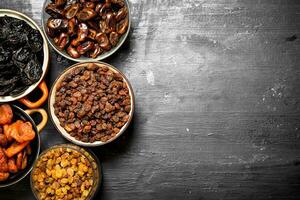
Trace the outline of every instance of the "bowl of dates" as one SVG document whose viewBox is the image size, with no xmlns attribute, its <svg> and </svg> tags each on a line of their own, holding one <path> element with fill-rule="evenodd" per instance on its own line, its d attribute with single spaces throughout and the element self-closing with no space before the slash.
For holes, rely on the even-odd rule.
<svg viewBox="0 0 300 200">
<path fill-rule="evenodd" d="M 27 16 L 17 11 L 5 9 L 0 9 L 0 102 L 8 102 L 18 100 L 31 108 L 40 106 L 47 99 L 48 93 L 47 87 L 43 79 L 47 71 L 49 59 L 49 52 L 46 38 L 41 30 L 35 22 Z M 36 102 L 29 101 L 26 97 L 29 93 L 33 91 L 37 86 L 42 90 L 43 96 Z"/>
<path fill-rule="evenodd" d="M 67 139 L 75 144 L 90 147 L 103 145 L 113 141 L 121 135 L 128 127 L 132 119 L 134 110 L 134 96 L 132 88 L 127 78 L 116 68 L 108 64 L 101 62 L 87 62 L 85 63 L 78 63 L 66 69 L 58 78 L 54 83 L 50 92 L 49 101 L 49 111 L 52 121 L 59 132 Z"/>
<path fill-rule="evenodd" d="M 73 61 L 82 62 L 101 60 L 111 55 L 119 49 L 119 48 L 124 42 L 130 30 L 130 15 L 129 4 L 127 0 L 46 0 L 43 7 L 42 26 L 49 42 L 56 51 L 63 56 Z"/>
</svg>

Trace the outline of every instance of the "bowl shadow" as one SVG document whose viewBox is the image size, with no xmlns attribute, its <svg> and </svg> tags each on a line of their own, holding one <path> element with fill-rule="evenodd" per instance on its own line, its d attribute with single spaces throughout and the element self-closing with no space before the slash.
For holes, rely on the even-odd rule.
<svg viewBox="0 0 300 200">
<path fill-rule="evenodd" d="M 102 146 L 90 148 L 91 151 L 97 156 L 100 161 L 101 168 L 102 178 L 101 184 L 98 191 L 94 197 L 94 199 L 102 199 L 100 198 L 104 195 L 105 175 L 104 177 L 105 170 L 102 163 L 106 163 L 116 159 L 124 154 L 129 151 L 131 145 L 132 145 L 135 133 L 134 131 L 135 123 L 135 117 L 133 116 L 132 120 L 129 126 L 125 132 L 118 138 L 112 142 Z"/>
<path fill-rule="evenodd" d="M 130 30 L 126 39 L 122 45 L 115 53 L 104 59 L 101 61 L 114 65 L 116 64 L 118 69 L 120 69 L 118 65 L 119 65 L 124 61 L 126 60 L 127 56 L 129 56 L 130 51 L 132 50 L 131 46 L 132 46 L 131 42 L 132 42 L 131 38 L 132 34 L 134 28 L 131 26 Z"/>
<path fill-rule="evenodd" d="M 102 146 L 90 148 L 91 151 L 99 158 L 101 162 L 108 162 L 111 160 L 116 159 L 123 154 L 124 154 L 128 151 L 130 147 L 133 142 L 135 131 L 134 133 L 135 121 L 135 115 L 134 115 L 130 124 L 125 132 L 118 138 L 110 143 L 106 144 Z"/>
</svg>

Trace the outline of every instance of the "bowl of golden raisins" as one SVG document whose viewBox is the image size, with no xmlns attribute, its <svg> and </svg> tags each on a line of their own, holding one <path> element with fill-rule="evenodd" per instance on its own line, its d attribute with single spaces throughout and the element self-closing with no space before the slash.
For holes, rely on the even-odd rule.
<svg viewBox="0 0 300 200">
<path fill-rule="evenodd" d="M 60 145 L 57 145 L 50 148 L 43 152 L 35 163 L 31 175 L 31 187 L 36 199 L 43 200 L 52 199 L 50 200 L 73 199 L 84 200 L 93 198 L 101 184 L 102 176 L 100 162 L 94 154 L 80 147 L 69 144 L 64 144 Z"/>
</svg>

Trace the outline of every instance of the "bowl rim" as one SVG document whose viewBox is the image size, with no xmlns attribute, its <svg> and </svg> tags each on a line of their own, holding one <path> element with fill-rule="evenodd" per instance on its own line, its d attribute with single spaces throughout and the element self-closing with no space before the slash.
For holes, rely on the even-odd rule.
<svg viewBox="0 0 300 200">
<path fill-rule="evenodd" d="M 21 112 L 23 116 L 27 116 L 25 118 L 30 121 L 30 122 L 36 133 L 36 137 L 34 138 L 37 138 L 38 146 L 36 151 L 36 155 L 34 159 L 33 157 L 33 161 L 29 169 L 22 175 L 17 179 L 16 180 L 11 182 L 12 183 L 6 183 L 8 184 L 1 185 L 1 181 L 0 184 L 0 188 L 3 188 L 8 187 L 17 183 L 24 179 L 28 174 L 32 171 L 34 164 L 38 158 L 40 153 L 41 141 L 40 134 L 37 129 L 36 125 L 34 121 L 29 114 L 28 114 L 21 108 L 13 104 L 8 104 L 15 109 L 16 109 Z"/>
<path fill-rule="evenodd" d="M 115 67 L 114 66 L 104 62 L 99 61 L 89 62 L 76 63 L 65 69 L 56 79 L 53 83 L 49 94 L 48 103 L 48 112 L 50 116 L 50 118 L 58 132 L 66 139 L 74 144 L 81 146 L 88 147 L 95 147 L 104 145 L 109 143 L 112 142 L 118 138 L 126 131 L 130 124 L 133 118 L 135 107 L 135 98 L 132 86 L 131 85 L 125 74 Z M 60 80 L 69 72 L 74 69 L 83 65 L 85 65 L 89 64 L 92 63 L 98 65 L 103 65 L 107 67 L 114 72 L 116 72 L 120 74 L 127 85 L 128 86 L 131 104 L 131 108 L 128 121 L 124 124 L 120 130 L 114 137 L 109 140 L 105 142 L 100 141 L 96 141 L 92 143 L 86 142 L 84 142 L 77 140 L 68 133 L 64 128 L 60 126 L 59 121 L 54 112 L 54 107 L 53 105 L 55 101 L 55 97 L 56 87 Z"/>
<path fill-rule="evenodd" d="M 15 10 L 9 9 L 0 9 L 0 17 L 6 16 L 11 17 L 22 20 L 29 24 L 32 28 L 34 28 L 39 31 L 43 39 L 43 56 L 44 56 L 42 68 L 43 73 L 42 74 L 39 80 L 35 83 L 31 85 L 25 90 L 21 93 L 14 96 L 0 96 L 0 103 L 5 103 L 17 100 L 22 98 L 26 96 L 32 92 L 41 82 L 45 77 L 48 71 L 49 65 L 50 56 L 48 43 L 46 37 L 43 32 L 35 21 L 28 16 L 27 15 Z"/>
<path fill-rule="evenodd" d="M 130 4 L 128 0 L 124 0 L 126 4 L 128 11 L 128 27 L 126 33 L 122 35 L 117 45 L 110 50 L 106 52 L 103 54 L 98 55 L 96 58 L 90 58 L 83 56 L 82 56 L 78 58 L 73 58 L 67 54 L 66 50 L 59 50 L 53 42 L 51 38 L 48 35 L 45 29 L 46 24 L 44 16 L 49 14 L 45 13 L 45 8 L 48 1 L 49 3 L 49 0 L 44 0 L 43 6 L 42 8 L 41 17 L 42 29 L 45 35 L 47 40 L 52 48 L 59 54 L 64 57 L 70 60 L 77 62 L 91 62 L 100 61 L 105 59 L 109 57 L 119 50 L 119 48 L 123 45 L 127 38 L 129 34 L 131 27 L 131 13 Z"/>
<path fill-rule="evenodd" d="M 98 192 L 102 183 L 103 183 L 103 170 L 102 165 L 99 159 L 96 155 L 95 153 L 88 149 L 68 143 L 63 143 L 61 144 L 57 144 L 50 147 L 41 152 L 41 153 L 35 161 L 33 162 L 30 175 L 30 184 L 31 190 L 33 194 L 36 199 L 39 199 L 37 195 L 33 186 L 33 182 L 32 177 L 33 173 L 32 173 L 34 168 L 35 168 L 38 161 L 41 157 L 43 155 L 51 150 L 58 148 L 69 148 L 73 150 L 78 152 L 89 160 L 89 162 L 91 162 L 89 158 L 84 154 L 84 152 L 88 153 L 94 160 L 95 161 L 98 173 L 99 179 L 95 189 L 93 193 L 91 194 L 90 195 L 88 199 L 93 199 L 93 198 Z"/>
</svg>

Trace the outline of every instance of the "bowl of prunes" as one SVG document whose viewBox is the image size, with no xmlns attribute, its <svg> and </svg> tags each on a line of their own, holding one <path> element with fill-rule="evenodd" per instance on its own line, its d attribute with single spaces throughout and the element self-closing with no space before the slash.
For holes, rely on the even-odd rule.
<svg viewBox="0 0 300 200">
<path fill-rule="evenodd" d="M 43 80 L 48 68 L 49 56 L 48 44 L 46 38 L 41 30 L 35 22 L 27 16 L 17 11 L 5 9 L 0 9 L 0 102 L 8 102 L 18 100 L 28 107 L 33 108 L 39 107 L 42 103 L 46 101 L 48 94 L 47 86 Z M 39 87 L 44 95 L 36 102 L 32 102 L 25 97 L 37 87 Z"/>
<path fill-rule="evenodd" d="M 46 0 L 43 7 L 42 20 L 43 28 L 49 42 L 54 49 L 60 54 L 68 59 L 78 62 L 83 62 L 101 60 L 111 55 L 119 49 L 119 48 L 125 41 L 130 29 L 130 15 L 129 4 L 127 0 Z"/>
</svg>

